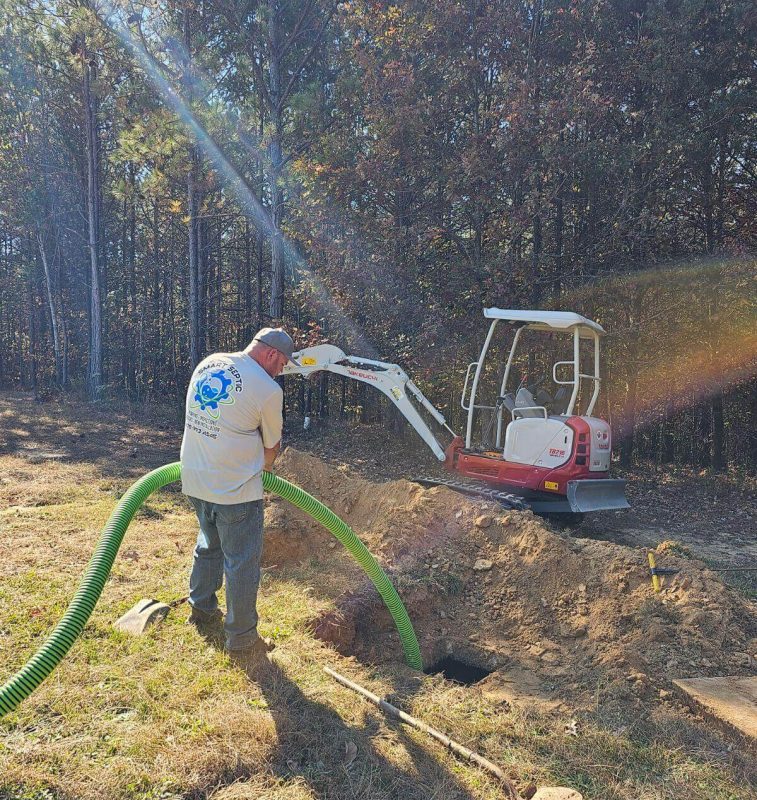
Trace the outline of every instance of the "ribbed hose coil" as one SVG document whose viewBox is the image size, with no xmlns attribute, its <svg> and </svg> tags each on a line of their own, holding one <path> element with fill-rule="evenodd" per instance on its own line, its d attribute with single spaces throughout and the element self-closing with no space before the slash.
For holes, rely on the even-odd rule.
<svg viewBox="0 0 757 800">
<path fill-rule="evenodd" d="M 169 483 L 180 479 L 180 462 L 175 462 L 152 471 L 135 482 L 122 497 L 107 522 L 75 596 L 53 632 L 30 660 L 0 688 L 0 717 L 12 711 L 41 684 L 63 658 L 81 633 L 103 590 L 128 526 L 138 509 L 153 492 Z M 349 527 L 324 505 L 307 493 L 275 474 L 263 472 L 263 484 L 265 488 L 291 502 L 323 524 L 351 553 L 368 575 L 384 600 L 397 626 L 408 665 L 422 670 L 422 661 L 417 640 L 405 608 L 390 581 L 368 550 Z"/>
</svg>

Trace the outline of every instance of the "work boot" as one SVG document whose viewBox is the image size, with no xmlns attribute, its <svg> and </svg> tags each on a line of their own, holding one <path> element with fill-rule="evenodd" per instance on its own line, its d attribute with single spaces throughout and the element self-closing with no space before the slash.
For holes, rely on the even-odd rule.
<svg viewBox="0 0 757 800">
<path fill-rule="evenodd" d="M 187 624 L 194 625 L 199 628 L 206 628 L 214 626 L 220 623 L 223 619 L 223 613 L 219 608 L 211 612 L 203 611 L 191 606 L 191 611 L 189 616 L 186 620 Z"/>
<path fill-rule="evenodd" d="M 248 671 L 256 668 L 266 662 L 266 655 L 276 647 L 271 640 L 258 636 L 250 646 L 240 649 L 226 650 L 231 661 L 242 668 Z"/>
</svg>

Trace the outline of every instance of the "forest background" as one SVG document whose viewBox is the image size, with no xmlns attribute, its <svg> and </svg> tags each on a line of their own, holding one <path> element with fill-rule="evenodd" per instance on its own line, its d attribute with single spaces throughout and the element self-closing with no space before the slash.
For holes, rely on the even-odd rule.
<svg viewBox="0 0 757 800">
<path fill-rule="evenodd" d="M 603 413 L 611 418 L 624 464 L 652 461 L 752 472 L 757 468 L 757 335 L 755 331 L 755 32 L 757 17 L 749 0 L 598 0 L 343 2 L 316 0 L 220 0 L 173 2 L 0 0 L 0 386 L 31 391 L 40 401 L 55 393 L 92 401 L 181 404 L 192 367 L 210 351 L 241 349 L 259 326 L 283 323 L 303 345 L 329 340 L 348 353 L 399 362 L 458 429 L 464 368 L 477 357 L 486 328 L 481 308 L 559 308 L 583 313 L 606 326 Z M 372 421 L 386 415 L 386 402 L 364 388 L 323 376 L 314 385 L 286 379 L 288 411 Z"/>
</svg>

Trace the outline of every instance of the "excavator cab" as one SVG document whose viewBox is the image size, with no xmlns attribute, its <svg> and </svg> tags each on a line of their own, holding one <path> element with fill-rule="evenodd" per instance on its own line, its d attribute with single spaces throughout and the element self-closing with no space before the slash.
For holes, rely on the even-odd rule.
<svg viewBox="0 0 757 800">
<path fill-rule="evenodd" d="M 520 419 L 537 418 L 545 419 L 552 415 L 571 417 L 577 409 L 579 392 L 588 388 L 590 394 L 582 416 L 591 417 L 599 394 L 601 379 L 599 374 L 600 354 L 600 337 L 605 333 L 601 325 L 572 312 L 506 310 L 490 308 L 484 310 L 484 316 L 492 321 L 478 360 L 468 365 L 460 404 L 467 413 L 465 448 L 471 449 L 474 426 L 478 416 L 490 412 L 497 423 L 495 449 L 503 445 L 503 434 L 509 423 Z M 528 330 L 560 335 L 572 346 L 572 359 L 556 360 L 551 364 L 549 376 L 542 375 L 533 381 L 527 373 L 513 386 L 514 367 L 524 335 Z M 496 364 L 491 371 L 499 375 L 499 393 L 494 405 L 480 400 L 480 388 L 497 330 L 502 323 L 514 333 L 505 362 L 498 371 Z M 582 371 L 581 350 L 584 339 L 593 345 L 593 355 Z M 546 389 L 547 377 L 558 387 L 554 394 Z"/>
</svg>

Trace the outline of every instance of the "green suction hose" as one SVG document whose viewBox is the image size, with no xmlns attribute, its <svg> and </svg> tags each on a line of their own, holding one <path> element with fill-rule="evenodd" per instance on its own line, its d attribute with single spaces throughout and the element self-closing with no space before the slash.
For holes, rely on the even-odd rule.
<svg viewBox="0 0 757 800">
<path fill-rule="evenodd" d="M 406 610 L 394 587 L 371 553 L 348 525 L 323 504 L 306 492 L 272 473 L 263 472 L 263 484 L 266 489 L 289 501 L 307 513 L 319 522 L 342 543 L 363 569 L 371 580 L 387 606 L 396 624 L 402 644 L 407 664 L 414 669 L 422 670 L 422 660 L 417 639 Z"/>
<path fill-rule="evenodd" d="M 176 462 L 152 471 L 135 482 L 122 497 L 108 520 L 75 596 L 53 632 L 30 660 L 0 688 L 0 718 L 14 709 L 53 671 L 81 633 L 101 594 L 130 521 L 141 505 L 154 491 L 180 478 L 180 463 Z M 416 636 L 406 610 L 389 579 L 365 546 L 349 527 L 329 509 L 306 492 L 273 473 L 263 472 L 264 488 L 288 500 L 324 525 L 350 552 L 371 579 L 387 606 L 397 626 L 408 666 L 422 670 L 422 660 Z"/>
</svg>

